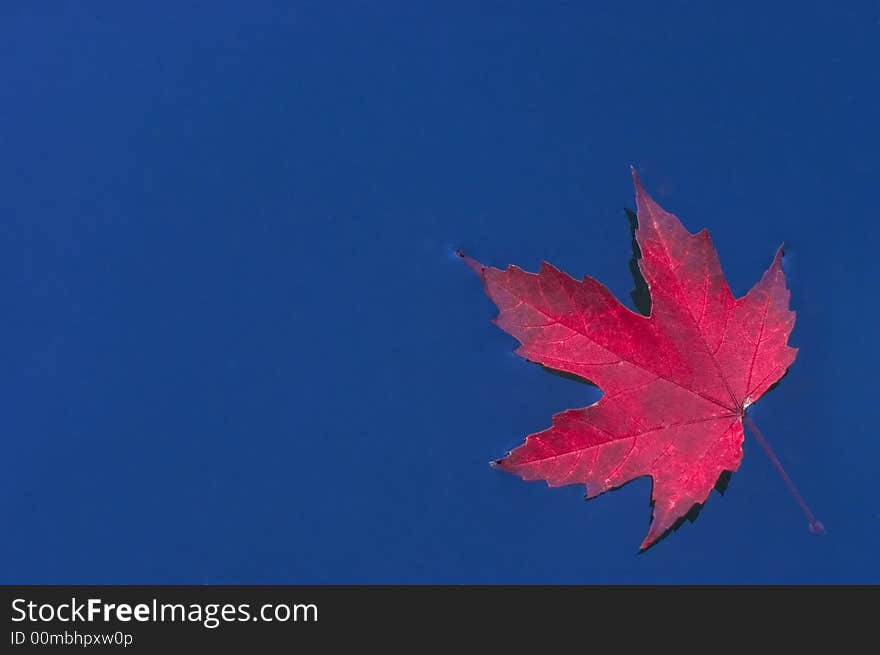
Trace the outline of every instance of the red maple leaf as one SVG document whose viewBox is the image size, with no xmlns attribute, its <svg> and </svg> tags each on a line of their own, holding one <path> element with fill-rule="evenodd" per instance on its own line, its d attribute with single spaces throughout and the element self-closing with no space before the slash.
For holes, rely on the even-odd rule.
<svg viewBox="0 0 880 655">
<path fill-rule="evenodd" d="M 554 415 L 552 427 L 528 437 L 524 443 L 493 464 L 526 480 L 544 479 L 551 486 L 585 483 L 589 499 L 644 475 L 652 478 L 653 518 L 641 550 L 655 543 L 697 506 L 703 504 L 723 473 L 737 471 L 743 454 L 743 421 L 753 428 L 745 410 L 783 376 L 798 352 L 786 343 L 795 321 L 781 264 L 781 247 L 763 277 L 743 298 L 732 296 L 707 230 L 690 235 L 674 215 L 665 211 L 646 193 L 634 171 L 638 224 L 635 236 L 641 255 L 637 265 L 651 294 L 650 316 L 635 313 L 620 303 L 603 284 L 589 277 L 577 281 L 544 261 L 537 275 L 511 265 L 505 270 L 486 267 L 458 252 L 483 280 L 487 294 L 500 309 L 495 323 L 520 341 L 517 353 L 550 369 L 586 379 L 601 388 L 604 396 L 590 407 L 568 410 Z M 756 434 L 807 514 L 812 532 L 823 532 L 762 437 Z"/>
</svg>

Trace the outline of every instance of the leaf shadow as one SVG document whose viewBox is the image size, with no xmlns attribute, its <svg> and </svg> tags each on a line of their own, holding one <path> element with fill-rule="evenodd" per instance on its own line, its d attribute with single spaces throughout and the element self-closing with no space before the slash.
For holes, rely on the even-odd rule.
<svg viewBox="0 0 880 655">
<path fill-rule="evenodd" d="M 642 314 L 646 316 L 650 316 L 651 306 L 651 300 L 648 286 L 639 266 L 638 262 L 642 258 L 642 254 L 636 238 L 636 231 L 638 227 L 637 213 L 625 207 L 624 211 L 627 217 L 629 223 L 631 234 L 631 238 L 632 256 L 629 262 L 629 268 L 635 284 L 635 288 L 631 291 L 630 295 L 637 310 Z"/>
<path fill-rule="evenodd" d="M 594 382 L 588 379 L 569 372 L 557 370 L 540 363 L 534 362 L 545 371 L 553 375 L 599 389 L 599 386 Z"/>
</svg>

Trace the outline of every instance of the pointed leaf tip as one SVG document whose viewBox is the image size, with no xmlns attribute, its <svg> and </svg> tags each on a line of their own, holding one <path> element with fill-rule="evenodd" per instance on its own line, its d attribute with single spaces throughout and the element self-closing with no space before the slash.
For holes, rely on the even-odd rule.
<svg viewBox="0 0 880 655">
<path fill-rule="evenodd" d="M 511 453 L 507 453 L 509 454 L 505 456 L 490 462 L 490 466 L 495 469 L 498 469 L 509 472 L 514 471 L 508 462 Z"/>
<path fill-rule="evenodd" d="M 630 165 L 631 174 L 633 179 L 634 184 L 637 190 L 642 189 L 642 185 L 640 177 L 637 171 L 633 165 Z"/>
<path fill-rule="evenodd" d="M 770 266 L 770 270 L 782 271 L 782 261 L 785 255 L 785 245 L 784 243 L 779 246 L 776 252 Z"/>
<path fill-rule="evenodd" d="M 475 272 L 482 277 L 484 271 L 486 267 L 479 262 L 467 255 L 460 249 L 456 248 L 455 253 Z"/>
<path fill-rule="evenodd" d="M 637 208 L 640 202 L 648 201 L 655 204 L 652 197 L 645 188 L 639 175 L 634 166 L 631 166 L 632 177 L 635 190 Z"/>
<path fill-rule="evenodd" d="M 666 535 L 667 530 L 657 530 L 653 525 L 649 530 L 649 532 L 639 547 L 639 554 L 642 554 L 658 543 L 658 541 Z"/>
</svg>

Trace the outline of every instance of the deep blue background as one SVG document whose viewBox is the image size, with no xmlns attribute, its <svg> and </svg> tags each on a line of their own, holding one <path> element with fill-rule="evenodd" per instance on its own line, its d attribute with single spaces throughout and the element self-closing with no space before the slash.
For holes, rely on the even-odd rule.
<svg viewBox="0 0 880 655">
<path fill-rule="evenodd" d="M 584 3 L 93 3 L 43 6 L 5 1 L 0 11 L 0 337 L 3 377 L 0 583 L 434 583 L 880 582 L 880 510 L 877 505 L 876 290 L 880 12 L 875 2 L 825 3 L 596 2 Z M 751 411 L 830 533 L 823 539 L 811 537 L 793 499 L 752 439 L 724 498 L 714 493 L 700 517 L 644 555 L 635 555 L 649 519 L 647 478 L 586 504 L 579 487 L 551 490 L 486 466 L 563 409 L 593 402 L 595 390 L 546 373 L 512 354 L 515 342 L 489 323 L 495 312 L 475 277 L 451 253 L 457 245 L 494 266 L 515 263 L 534 270 L 544 258 L 576 276 L 593 274 L 628 302 L 630 239 L 623 208 L 634 206 L 628 165 L 637 165 L 649 189 L 692 230 L 709 227 L 734 293 L 742 294 L 758 279 L 782 240 L 798 321 L 792 341 L 801 351 L 787 379 Z"/>
</svg>

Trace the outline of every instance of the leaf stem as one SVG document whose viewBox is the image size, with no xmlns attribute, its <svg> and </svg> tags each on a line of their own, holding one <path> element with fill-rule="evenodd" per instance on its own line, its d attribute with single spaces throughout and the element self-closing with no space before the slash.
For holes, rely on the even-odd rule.
<svg viewBox="0 0 880 655">
<path fill-rule="evenodd" d="M 760 431 L 752 419 L 747 415 L 743 415 L 743 421 L 757 441 L 761 446 L 772 463 L 777 470 L 807 518 L 809 523 L 808 526 L 810 533 L 817 535 L 821 535 L 825 534 L 825 529 L 823 524 L 817 520 L 806 503 L 791 479 L 788 475 L 769 444 Z"/>
</svg>

